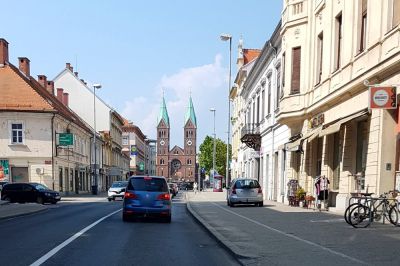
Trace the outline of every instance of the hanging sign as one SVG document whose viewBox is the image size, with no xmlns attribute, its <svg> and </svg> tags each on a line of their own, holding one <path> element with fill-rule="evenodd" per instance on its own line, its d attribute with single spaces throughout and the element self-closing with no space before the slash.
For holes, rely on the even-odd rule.
<svg viewBox="0 0 400 266">
<path fill-rule="evenodd" d="M 369 90 L 369 105 L 371 109 L 396 109 L 397 105 L 396 87 L 392 86 L 390 87 L 370 87 Z"/>
<path fill-rule="evenodd" d="M 9 161 L 7 160 L 0 160 L 0 180 L 9 180 Z"/>
<path fill-rule="evenodd" d="M 130 149 L 130 153 L 132 156 L 136 156 L 138 154 L 137 147 L 136 145 L 131 145 Z"/>
</svg>

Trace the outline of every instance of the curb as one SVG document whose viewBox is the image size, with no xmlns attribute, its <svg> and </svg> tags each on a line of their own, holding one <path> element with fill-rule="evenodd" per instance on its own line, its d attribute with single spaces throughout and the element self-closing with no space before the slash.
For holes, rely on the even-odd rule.
<svg viewBox="0 0 400 266">
<path fill-rule="evenodd" d="M 241 265 L 246 265 L 240 260 L 243 259 L 252 259 L 259 258 L 254 256 L 249 256 L 242 253 L 240 249 L 234 245 L 215 229 L 207 222 L 195 211 L 194 211 L 192 207 L 191 208 L 190 200 L 188 200 L 188 196 L 186 193 L 186 198 L 187 204 L 186 202 L 187 209 L 191 215 L 195 218 L 197 222 L 205 228 L 211 235 L 219 243 L 230 253 L 234 256 Z"/>
<path fill-rule="evenodd" d="M 0 220 L 5 220 L 19 217 L 26 216 L 33 214 L 35 214 L 43 212 L 48 211 L 48 208 L 43 208 L 43 209 L 27 212 L 11 215 L 3 217 L 0 217 Z"/>
</svg>

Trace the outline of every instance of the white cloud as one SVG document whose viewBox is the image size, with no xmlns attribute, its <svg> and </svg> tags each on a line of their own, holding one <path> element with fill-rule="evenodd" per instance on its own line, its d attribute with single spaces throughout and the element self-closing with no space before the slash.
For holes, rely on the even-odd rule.
<svg viewBox="0 0 400 266">
<path fill-rule="evenodd" d="M 184 116 L 187 109 L 189 96 L 191 92 L 197 118 L 198 126 L 198 144 L 203 141 L 204 137 L 212 134 L 212 123 L 208 122 L 213 118 L 208 108 L 215 107 L 220 114 L 227 113 L 228 96 L 227 85 L 227 69 L 221 66 L 221 56 L 217 54 L 213 63 L 200 66 L 182 69 L 177 73 L 170 75 L 164 75 L 161 79 L 158 85 L 153 91 L 151 96 L 137 96 L 130 100 L 126 101 L 122 114 L 141 128 L 144 134 L 154 138 L 156 135 L 156 126 L 161 100 L 162 90 L 165 89 L 165 98 L 170 119 L 171 127 L 171 148 L 175 145 L 183 145 L 183 130 Z M 224 132 L 223 128 L 224 120 L 221 115 L 221 125 L 221 131 Z"/>
</svg>

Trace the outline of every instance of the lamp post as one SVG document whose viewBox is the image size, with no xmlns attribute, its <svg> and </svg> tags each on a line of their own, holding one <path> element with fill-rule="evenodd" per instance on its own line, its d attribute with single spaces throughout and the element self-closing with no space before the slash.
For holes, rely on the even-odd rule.
<svg viewBox="0 0 400 266">
<path fill-rule="evenodd" d="M 220 37 L 222 41 L 228 41 L 229 39 L 229 72 L 228 91 L 228 128 L 227 132 L 228 136 L 227 143 L 226 163 L 226 187 L 230 186 L 229 185 L 229 153 L 230 133 L 230 126 L 231 122 L 230 111 L 230 99 L 231 79 L 231 71 L 232 51 L 232 36 L 229 34 L 221 34 Z"/>
<path fill-rule="evenodd" d="M 97 171 L 96 144 L 96 100 L 96 89 L 100 89 L 101 88 L 101 84 L 93 84 L 93 91 L 94 99 L 93 97 L 94 109 L 94 114 L 93 138 L 93 143 L 94 159 L 93 166 L 94 164 L 93 175 L 93 179 L 94 183 L 92 186 L 92 194 L 97 195 L 98 186 Z"/>
<path fill-rule="evenodd" d="M 216 147 L 216 141 L 215 124 L 215 117 L 216 109 L 214 108 L 210 108 L 210 111 L 213 112 L 213 119 L 214 123 L 213 138 L 214 136 L 213 143 L 213 177 L 214 179 L 215 169 L 215 165 L 216 161 L 215 163 Z"/>
</svg>

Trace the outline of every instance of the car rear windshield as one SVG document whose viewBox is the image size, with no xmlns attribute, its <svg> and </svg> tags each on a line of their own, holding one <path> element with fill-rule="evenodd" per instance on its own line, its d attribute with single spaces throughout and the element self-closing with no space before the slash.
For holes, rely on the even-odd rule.
<svg viewBox="0 0 400 266">
<path fill-rule="evenodd" d="M 114 188 L 126 187 L 127 186 L 127 182 L 114 182 L 111 187 Z"/>
<path fill-rule="evenodd" d="M 260 186 L 257 180 L 247 179 L 243 180 L 237 180 L 235 183 L 235 188 L 239 189 L 244 188 L 259 188 Z"/>
<path fill-rule="evenodd" d="M 169 192 L 167 184 L 165 180 L 160 178 L 142 177 L 138 178 L 132 178 L 129 184 L 128 190 L 142 191 L 161 192 Z"/>
</svg>

